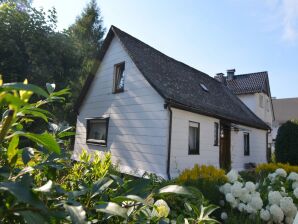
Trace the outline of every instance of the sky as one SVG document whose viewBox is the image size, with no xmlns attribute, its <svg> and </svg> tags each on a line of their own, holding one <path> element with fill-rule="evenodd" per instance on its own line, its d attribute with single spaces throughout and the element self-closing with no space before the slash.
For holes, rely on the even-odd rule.
<svg viewBox="0 0 298 224">
<path fill-rule="evenodd" d="M 199 0 L 97 0 L 99 5 L 105 26 L 108 32 L 109 26 L 114 25 L 164 53 L 170 56 L 212 76 L 219 72 L 226 73 L 227 69 L 236 68 L 236 74 L 249 73 L 263 71 L 268 71 L 271 89 L 271 96 L 280 98 L 298 97 L 298 0 L 211 0 L 205 1 Z M 33 6 L 48 9 L 55 6 L 58 16 L 58 29 L 62 30 L 72 24 L 88 2 L 88 0 L 33 0 Z"/>
</svg>

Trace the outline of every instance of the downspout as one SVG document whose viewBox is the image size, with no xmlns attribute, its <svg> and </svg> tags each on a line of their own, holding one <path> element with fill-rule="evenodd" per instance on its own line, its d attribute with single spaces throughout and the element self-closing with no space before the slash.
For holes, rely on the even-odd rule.
<svg viewBox="0 0 298 224">
<path fill-rule="evenodd" d="M 169 103 L 165 103 L 167 104 L 165 105 L 168 109 L 170 114 L 169 114 L 170 116 L 169 121 L 169 125 L 168 142 L 168 147 L 167 164 L 167 174 L 169 181 L 171 178 L 170 170 L 171 154 L 171 144 L 172 128 L 172 111 L 171 107 Z"/>
</svg>

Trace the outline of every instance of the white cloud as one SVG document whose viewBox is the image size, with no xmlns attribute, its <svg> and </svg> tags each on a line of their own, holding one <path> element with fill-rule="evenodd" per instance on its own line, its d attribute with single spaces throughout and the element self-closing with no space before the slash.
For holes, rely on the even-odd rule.
<svg viewBox="0 0 298 224">
<path fill-rule="evenodd" d="M 283 38 L 288 41 L 293 41 L 297 40 L 298 36 L 298 1 L 296 0 L 284 0 L 282 1 L 283 29 Z"/>
</svg>

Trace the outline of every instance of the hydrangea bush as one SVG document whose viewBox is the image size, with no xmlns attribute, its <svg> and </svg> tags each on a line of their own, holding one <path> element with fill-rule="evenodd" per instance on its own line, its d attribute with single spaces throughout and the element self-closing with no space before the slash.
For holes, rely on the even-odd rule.
<svg viewBox="0 0 298 224">
<path fill-rule="evenodd" d="M 225 200 L 231 208 L 236 209 L 240 212 L 248 214 L 252 218 L 258 218 L 267 223 L 281 223 L 292 224 L 297 214 L 298 194 L 298 173 L 294 172 L 288 173 L 283 169 L 279 168 L 257 183 L 249 182 L 251 181 L 245 182 L 239 175 L 237 171 L 231 170 L 227 175 L 228 182 L 219 187 L 220 192 L 225 195 Z M 227 219 L 226 213 L 222 213 L 222 219 Z"/>
</svg>

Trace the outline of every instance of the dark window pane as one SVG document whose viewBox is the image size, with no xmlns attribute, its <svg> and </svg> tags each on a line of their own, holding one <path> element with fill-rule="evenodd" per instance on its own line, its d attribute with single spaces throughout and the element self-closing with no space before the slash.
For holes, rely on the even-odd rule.
<svg viewBox="0 0 298 224">
<path fill-rule="evenodd" d="M 249 137 L 249 133 L 244 133 L 244 155 L 248 156 L 249 154 L 250 156 L 250 147 L 249 140 L 250 142 Z"/>
<path fill-rule="evenodd" d="M 214 146 L 218 146 L 219 142 L 219 135 L 218 137 L 219 133 L 219 125 L 216 121 L 214 124 Z"/>
<path fill-rule="evenodd" d="M 88 119 L 87 122 L 87 143 L 91 143 L 100 144 L 106 145 L 107 141 L 107 135 L 108 123 L 108 119 Z"/>
<path fill-rule="evenodd" d="M 199 144 L 200 140 L 199 127 L 199 123 L 193 122 L 189 122 L 189 154 L 199 154 Z"/>
<path fill-rule="evenodd" d="M 124 74 L 125 64 L 124 62 L 116 65 L 115 64 L 114 73 L 114 91 L 112 92 L 116 93 L 123 92 L 124 90 Z"/>
</svg>

